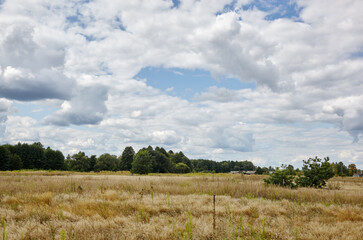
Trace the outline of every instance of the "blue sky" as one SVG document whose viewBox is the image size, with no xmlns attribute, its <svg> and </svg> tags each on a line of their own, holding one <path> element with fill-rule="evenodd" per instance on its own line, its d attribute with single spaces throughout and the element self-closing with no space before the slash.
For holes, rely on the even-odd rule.
<svg viewBox="0 0 363 240">
<path fill-rule="evenodd" d="M 201 158 L 217 160 L 249 160 L 260 166 L 278 166 L 283 163 L 299 166 L 304 158 L 330 156 L 331 160 L 353 163 L 363 169 L 362 137 L 363 133 L 363 69 L 363 27 L 363 1 L 316 1 L 230 0 L 222 1 L 166 0 L 121 2 L 107 1 L 42 0 L 36 5 L 30 1 L 0 0 L 0 143 L 11 143 L 39 141 L 69 155 L 83 150 L 88 154 L 101 154 L 106 152 L 119 155 L 126 146 L 132 146 L 137 150 L 148 145 L 160 146 L 177 151 L 182 151 L 191 158 Z"/>
<path fill-rule="evenodd" d="M 253 90 L 256 86 L 254 82 L 245 83 L 235 78 L 229 78 L 225 77 L 216 79 L 211 76 L 210 72 L 203 70 L 191 70 L 172 68 L 167 69 L 159 67 L 145 67 L 134 77 L 141 80 L 145 79 L 147 84 L 148 85 L 164 91 L 168 94 L 182 98 L 193 102 L 196 94 L 207 91 L 211 87 L 215 86 L 219 88 L 224 88 L 236 90 L 249 88 Z"/>
</svg>

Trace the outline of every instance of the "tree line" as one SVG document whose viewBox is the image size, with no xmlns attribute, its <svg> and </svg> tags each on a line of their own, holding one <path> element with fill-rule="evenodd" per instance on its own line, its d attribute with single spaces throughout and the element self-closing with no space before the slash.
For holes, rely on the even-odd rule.
<svg viewBox="0 0 363 240">
<path fill-rule="evenodd" d="M 174 152 L 171 150 L 167 151 L 161 147 L 149 147 L 140 149 L 136 154 L 132 146 L 126 147 L 120 156 L 113 155 L 108 153 L 103 154 L 97 157 L 96 155 L 87 156 L 84 152 L 79 152 L 75 154 L 65 157 L 62 152 L 58 150 L 54 150 L 49 147 L 45 148 L 39 141 L 33 144 L 19 143 L 14 145 L 6 144 L 0 146 L 0 170 L 38 169 L 47 170 L 64 170 L 85 172 L 96 171 L 130 171 L 137 174 L 158 173 L 178 173 L 201 172 L 211 172 L 220 173 L 234 171 L 252 171 L 256 169 L 252 162 L 248 161 L 226 161 L 218 162 L 204 159 L 192 160 L 185 156 L 183 152 Z"/>
<path fill-rule="evenodd" d="M 95 155 L 88 156 L 83 152 L 79 152 L 75 154 L 64 157 L 63 153 L 58 150 L 54 150 L 49 147 L 45 148 L 39 141 L 32 144 L 20 143 L 14 145 L 6 144 L 0 146 L 0 170 L 38 169 L 49 170 L 64 170 L 85 172 L 94 171 L 129 171 L 140 174 L 155 173 L 176 173 L 205 172 L 224 173 L 234 171 L 255 171 L 256 174 L 270 174 L 280 169 L 284 169 L 284 173 L 291 175 L 297 175 L 302 172 L 299 168 L 295 169 L 292 165 L 282 165 L 281 168 L 265 167 L 256 167 L 251 161 L 223 161 L 219 162 L 211 160 L 201 159 L 194 160 L 190 159 L 181 152 L 166 151 L 163 147 L 149 147 L 140 149 L 136 154 L 132 146 L 126 147 L 120 156 L 113 155 L 108 153 L 103 154 L 98 157 Z M 360 172 L 354 164 L 345 165 L 341 161 L 329 164 L 335 176 L 351 176 L 356 173 Z"/>
</svg>

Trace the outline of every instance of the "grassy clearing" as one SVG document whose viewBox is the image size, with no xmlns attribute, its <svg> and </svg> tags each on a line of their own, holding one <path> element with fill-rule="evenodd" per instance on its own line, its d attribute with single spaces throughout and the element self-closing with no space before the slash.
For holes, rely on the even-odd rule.
<svg viewBox="0 0 363 240">
<path fill-rule="evenodd" d="M 363 178 L 335 178 L 329 181 L 327 189 L 300 189 L 294 190 L 276 187 L 265 187 L 261 176 L 248 176 L 221 174 L 217 175 L 208 174 L 133 176 L 106 173 L 100 174 L 77 174 L 69 172 L 1 172 L 0 177 L 0 232 L 3 239 L 216 239 L 363 239 Z M 213 194 L 216 194 L 215 213 L 213 207 Z M 214 219 L 216 224 L 213 230 Z"/>
</svg>

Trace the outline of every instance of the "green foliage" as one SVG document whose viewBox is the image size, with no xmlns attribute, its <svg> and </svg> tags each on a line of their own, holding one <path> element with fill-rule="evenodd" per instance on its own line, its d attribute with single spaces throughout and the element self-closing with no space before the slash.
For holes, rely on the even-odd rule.
<svg viewBox="0 0 363 240">
<path fill-rule="evenodd" d="M 49 169 L 56 170 L 65 170 L 66 166 L 65 165 L 65 159 L 63 153 L 58 150 L 54 150 L 49 147 L 44 151 L 45 158 Z"/>
<path fill-rule="evenodd" d="M 135 153 L 134 149 L 130 146 L 129 146 L 125 148 L 121 156 L 119 157 L 120 161 L 120 165 L 119 169 L 122 170 L 131 170 L 132 166 L 132 164 Z"/>
<path fill-rule="evenodd" d="M 281 169 L 283 170 L 278 170 L 271 174 L 269 178 L 265 179 L 264 180 L 265 183 L 269 185 L 271 184 L 274 185 L 285 187 L 295 188 L 297 187 L 295 183 L 294 182 L 295 175 L 292 175 L 288 169 Z"/>
<path fill-rule="evenodd" d="M 181 163 L 177 163 L 175 166 L 175 172 L 178 173 L 187 173 L 191 172 L 191 170 L 185 163 L 179 162 Z"/>
<path fill-rule="evenodd" d="M 317 157 L 313 158 L 309 158 L 308 160 L 304 160 L 304 165 L 302 171 L 303 171 L 303 175 L 298 177 L 296 180 L 297 185 L 303 187 L 310 187 L 321 188 L 326 185 L 326 181 L 334 176 L 334 173 L 332 168 L 329 162 L 329 157 L 324 158 L 324 161 Z"/>
<path fill-rule="evenodd" d="M 170 158 L 162 151 L 155 149 L 156 150 L 151 153 L 153 157 L 153 172 L 158 173 L 166 173 L 171 172 L 172 168 L 172 166 Z"/>
<path fill-rule="evenodd" d="M 333 171 L 336 177 L 337 176 L 346 176 L 350 175 L 350 173 L 348 167 L 342 162 L 338 162 L 340 163 L 334 162 L 336 163 L 331 163 L 331 166 Z"/>
<path fill-rule="evenodd" d="M 2 239 L 5 240 L 9 239 L 8 238 L 6 230 L 6 223 L 3 217 L 1 220 L 1 225 L 3 229 Z"/>
<path fill-rule="evenodd" d="M 287 166 L 282 164 L 282 170 L 278 170 L 274 173 L 267 179 L 264 180 L 266 184 L 270 184 L 294 188 L 299 187 L 310 187 L 321 188 L 326 185 L 327 180 L 334 176 L 333 170 L 329 162 L 329 157 L 326 157 L 323 161 L 317 157 L 313 158 L 309 158 L 308 160 L 303 160 L 304 164 L 302 171 L 302 175 L 299 175 L 296 179 L 295 176 L 296 172 L 291 165 Z"/>
<path fill-rule="evenodd" d="M 18 144 L 11 147 L 10 150 L 12 154 L 17 154 L 21 159 L 23 164 L 23 168 L 26 169 L 48 169 L 48 165 L 45 158 L 43 145 L 41 143 L 37 142 L 30 145 L 26 143 L 20 144 L 22 143 L 18 143 Z"/>
<path fill-rule="evenodd" d="M 152 157 L 148 150 L 146 149 L 142 149 L 135 155 L 134 159 L 132 163 L 132 167 L 131 171 L 132 173 L 141 174 L 147 174 L 151 172 L 152 172 Z"/>
<path fill-rule="evenodd" d="M 10 170 L 20 170 L 22 167 L 23 166 L 21 158 L 16 154 L 12 154 L 10 158 L 10 162 L 9 166 Z"/>
<path fill-rule="evenodd" d="M 96 155 L 90 155 L 92 156 L 88 159 L 89 163 L 89 167 L 87 171 L 94 171 L 94 169 L 97 159 Z"/>
<path fill-rule="evenodd" d="M 256 169 L 252 162 L 248 161 L 226 161 L 218 162 L 210 160 L 199 159 L 197 160 L 191 160 L 192 166 L 192 170 L 196 171 L 197 172 L 211 172 L 220 173 L 234 171 L 252 171 Z"/>
<path fill-rule="evenodd" d="M 171 157 L 171 159 L 172 163 L 176 164 L 180 163 L 184 163 L 185 164 L 191 169 L 193 168 L 192 165 L 191 161 L 182 153 L 184 152 L 178 152 L 180 153 L 175 153 L 170 155 Z"/>
<path fill-rule="evenodd" d="M 257 167 L 256 170 L 256 174 L 261 175 L 264 173 L 263 169 L 261 167 Z"/>
<path fill-rule="evenodd" d="M 6 146 L 0 146 L 0 170 L 4 171 L 5 170 L 9 170 L 11 157 L 11 153 L 10 152 Z"/>
<path fill-rule="evenodd" d="M 94 168 L 95 171 L 117 171 L 118 167 L 118 160 L 116 156 L 105 153 L 107 154 L 102 154 L 96 161 Z"/>
<path fill-rule="evenodd" d="M 84 152 L 79 152 L 79 153 L 72 155 L 72 157 L 71 158 L 68 154 L 66 161 L 65 160 L 68 169 L 72 171 L 78 171 L 83 172 L 88 171 L 89 168 L 90 170 L 90 161 L 88 157 L 86 156 Z"/>
<path fill-rule="evenodd" d="M 188 216 L 187 221 L 185 225 L 185 230 L 186 236 L 185 234 L 185 239 L 193 239 L 192 234 L 193 236 L 193 227 L 192 216 L 190 212 L 188 210 Z"/>
</svg>

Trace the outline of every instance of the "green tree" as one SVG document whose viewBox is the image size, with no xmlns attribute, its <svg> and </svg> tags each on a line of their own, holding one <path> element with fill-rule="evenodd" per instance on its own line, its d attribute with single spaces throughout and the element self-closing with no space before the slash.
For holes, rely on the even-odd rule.
<svg viewBox="0 0 363 240">
<path fill-rule="evenodd" d="M 295 175 L 292 175 L 290 171 L 287 169 L 278 169 L 280 170 L 276 170 L 273 174 L 271 174 L 269 178 L 263 180 L 268 185 L 275 185 L 285 187 L 295 188 L 297 187 L 295 183 L 294 184 Z"/>
<path fill-rule="evenodd" d="M 132 167 L 131 171 L 132 173 L 141 174 L 147 174 L 151 172 L 152 170 L 152 157 L 148 150 L 146 149 L 142 149 L 136 154 L 132 163 Z"/>
<path fill-rule="evenodd" d="M 282 164 L 281 168 L 286 169 L 287 172 L 291 175 L 296 175 L 296 172 L 293 166 L 291 165 L 287 165 L 289 166 Z"/>
<path fill-rule="evenodd" d="M 20 144 L 22 143 L 19 143 L 11 148 L 12 155 L 13 154 L 17 154 L 21 159 L 23 164 L 23 168 L 26 169 L 48 169 L 49 167 L 47 163 L 45 158 L 43 145 L 39 142 L 30 145 L 26 143 Z"/>
<path fill-rule="evenodd" d="M 96 155 L 91 155 L 91 157 L 89 159 L 89 169 L 88 167 L 87 171 L 94 171 L 94 169 L 97 159 Z"/>
<path fill-rule="evenodd" d="M 72 157 L 68 156 L 67 157 L 66 162 L 65 160 L 68 169 L 72 171 L 78 171 L 83 172 L 87 171 L 90 167 L 90 163 L 89 159 L 85 154 L 85 153 L 80 151 L 79 153 L 72 155 Z"/>
<path fill-rule="evenodd" d="M 329 162 L 329 157 L 324 158 L 324 161 L 317 157 L 313 158 L 309 158 L 308 160 L 303 160 L 304 164 L 302 169 L 303 175 L 299 176 L 296 180 L 297 185 L 303 187 L 310 187 L 321 188 L 326 185 L 326 181 L 334 176 L 334 173 L 332 168 Z"/>
<path fill-rule="evenodd" d="M 180 153 L 175 153 L 171 155 L 171 161 L 175 164 L 179 163 L 183 163 L 186 164 L 192 171 L 192 164 L 190 160 L 182 153 L 184 152 L 178 152 Z"/>
<path fill-rule="evenodd" d="M 347 167 L 348 166 L 345 166 L 343 162 L 339 162 L 339 163 L 336 162 L 331 164 L 333 171 L 335 174 L 335 176 L 347 176 L 349 175 L 349 171 Z"/>
<path fill-rule="evenodd" d="M 44 152 L 45 158 L 49 169 L 56 170 L 65 170 L 66 166 L 65 165 L 65 159 L 63 154 L 61 151 L 57 150 L 56 151 L 48 147 Z"/>
<path fill-rule="evenodd" d="M 256 174 L 261 175 L 263 174 L 263 169 L 261 167 L 257 167 L 256 170 Z"/>
<path fill-rule="evenodd" d="M 175 166 L 175 172 L 178 173 L 188 173 L 192 170 L 184 163 L 180 162 L 181 163 L 177 163 Z"/>
<path fill-rule="evenodd" d="M 152 156 L 153 168 L 153 172 L 160 173 L 167 173 L 172 171 L 172 165 L 169 157 L 168 156 L 166 151 L 164 150 L 163 152 L 163 148 L 156 147 L 153 151 L 149 152 Z"/>
<path fill-rule="evenodd" d="M 118 160 L 116 156 L 115 155 L 111 155 L 107 153 L 106 154 L 102 154 L 99 158 L 97 158 L 94 168 L 95 171 L 116 171 L 118 168 Z"/>
<path fill-rule="evenodd" d="M 0 145 L 0 170 L 4 171 L 5 170 L 10 170 L 10 168 L 11 154 L 9 150 L 6 146 L 2 145 L 1 147 Z"/>
<path fill-rule="evenodd" d="M 130 171 L 132 167 L 133 157 L 134 159 L 135 153 L 135 152 L 132 146 L 127 146 L 122 153 L 123 154 L 119 157 L 120 161 L 120 165 L 119 169 L 121 170 L 125 170 Z"/>
<path fill-rule="evenodd" d="M 21 158 L 16 154 L 12 154 L 10 158 L 10 162 L 9 167 L 10 165 L 10 170 L 19 170 L 21 169 L 23 164 L 22 163 Z"/>
</svg>

